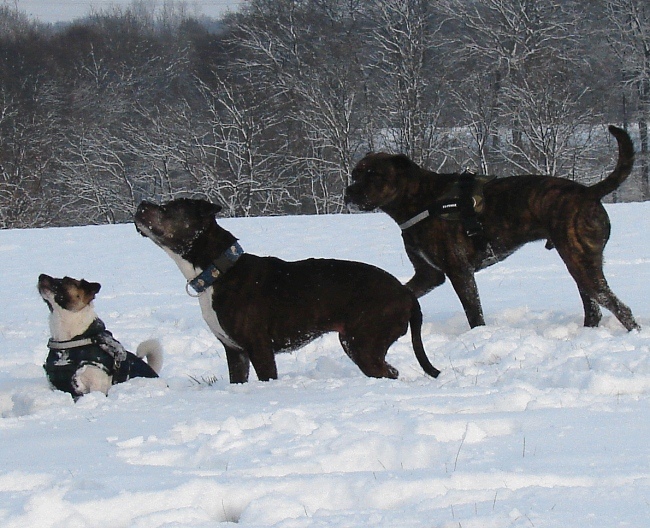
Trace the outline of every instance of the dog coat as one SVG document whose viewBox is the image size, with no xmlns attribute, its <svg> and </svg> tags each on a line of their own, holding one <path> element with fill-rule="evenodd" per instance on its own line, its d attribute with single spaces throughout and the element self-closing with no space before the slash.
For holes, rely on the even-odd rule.
<svg viewBox="0 0 650 528">
<path fill-rule="evenodd" d="M 133 377 L 158 377 L 154 370 L 144 361 L 133 353 L 126 351 L 105 327 L 104 323 L 100 319 L 96 319 L 85 332 L 67 341 L 58 341 L 50 339 L 48 343 L 49 354 L 43 367 L 50 382 L 56 389 L 76 395 L 77 393 L 73 385 L 73 378 L 78 369 L 86 365 L 90 365 L 101 369 L 112 378 L 112 384 L 122 383 Z"/>
</svg>

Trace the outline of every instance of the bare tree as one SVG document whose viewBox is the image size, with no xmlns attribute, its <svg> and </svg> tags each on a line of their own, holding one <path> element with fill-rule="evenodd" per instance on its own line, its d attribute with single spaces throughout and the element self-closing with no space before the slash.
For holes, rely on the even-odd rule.
<svg viewBox="0 0 650 528">
<path fill-rule="evenodd" d="M 134 184 L 128 162 L 129 158 L 124 149 L 122 138 L 114 135 L 108 130 L 99 127 L 76 133 L 69 137 L 69 146 L 65 152 L 66 156 L 59 159 L 57 175 L 48 186 L 53 189 L 57 189 L 63 194 L 57 201 L 64 200 L 79 220 L 83 219 L 84 223 L 117 223 L 130 220 L 136 204 Z"/>
<path fill-rule="evenodd" d="M 593 113 L 581 107 L 580 100 L 588 91 L 585 87 L 581 92 L 574 90 L 566 79 L 562 80 L 560 73 L 556 71 L 548 76 L 540 75 L 533 78 L 522 78 L 518 83 L 509 85 L 504 91 L 504 105 L 509 122 L 517 124 L 516 133 L 504 134 L 502 138 L 503 156 L 517 172 L 541 174 L 566 177 L 586 183 L 591 183 L 590 179 L 594 177 L 594 167 L 597 156 L 594 150 L 594 125 L 589 122 L 594 117 Z M 595 128 L 602 133 L 602 125 Z"/>
<path fill-rule="evenodd" d="M 540 172 L 565 176 L 589 183 L 611 164 L 612 143 L 602 123 L 619 121 L 621 101 L 633 117 L 632 133 L 639 131 L 639 179 L 630 178 L 637 196 L 649 197 L 648 122 L 650 107 L 648 6 L 640 0 L 551 0 L 544 2 L 529 0 L 248 0 L 239 12 L 219 22 L 192 20 L 184 3 L 137 0 L 132 5 L 99 12 L 64 28 L 41 26 L 6 6 L 0 7 L 0 159 L 0 227 L 118 222 L 129 220 L 135 204 L 144 197 L 163 201 L 181 195 L 199 195 L 222 202 L 230 215 L 342 212 L 343 192 L 356 159 L 370 149 L 398 150 L 438 171 L 456 170 L 468 166 L 487 173 Z"/>
<path fill-rule="evenodd" d="M 637 120 L 640 138 L 640 152 L 637 158 L 641 166 L 641 184 L 642 196 L 644 200 L 650 199 L 650 162 L 648 158 L 649 146 L 649 138 L 648 123 L 650 119 L 650 7 L 646 0 L 607 0 L 607 12 L 612 25 L 608 36 L 615 54 L 620 60 L 623 72 L 623 82 L 634 89 L 638 106 Z"/>
<path fill-rule="evenodd" d="M 480 71 L 469 75 L 463 83 L 451 83 L 450 92 L 451 96 L 460 113 L 471 140 L 470 144 L 466 146 L 464 141 L 460 140 L 458 165 L 485 174 L 490 173 L 493 154 L 498 146 L 494 144 L 498 138 L 498 127 L 502 116 L 499 113 L 499 105 L 496 100 L 498 93 L 493 88 L 491 75 Z"/>
<path fill-rule="evenodd" d="M 555 171 L 559 165 L 560 147 L 570 143 L 556 142 L 560 135 L 567 132 L 559 123 L 574 119 L 580 114 L 579 103 L 583 95 L 582 88 L 575 92 L 576 84 L 567 72 L 579 71 L 578 60 L 570 52 L 576 48 L 576 29 L 579 18 L 578 5 L 574 2 L 559 1 L 537 2 L 530 0 L 450 0 L 442 6 L 459 30 L 450 38 L 465 72 L 470 67 L 481 73 L 469 78 L 454 91 L 456 102 L 466 113 L 481 168 L 501 171 L 526 166 L 532 170 Z"/>
<path fill-rule="evenodd" d="M 245 95 L 237 91 L 234 86 L 215 74 L 213 88 L 201 82 L 200 86 L 209 113 L 208 132 L 196 141 L 201 160 L 206 161 L 214 157 L 215 163 L 202 164 L 202 170 L 193 171 L 208 195 L 217 196 L 232 216 L 247 216 L 272 212 L 277 212 L 277 203 L 289 198 L 287 188 L 292 184 L 283 178 L 284 174 L 275 172 L 278 148 L 286 143 L 281 134 L 278 127 L 281 117 L 277 114 L 274 102 L 252 91 L 246 91 Z"/>
<path fill-rule="evenodd" d="M 57 136 L 57 122 L 54 112 L 38 109 L 29 111 L 24 102 L 17 101 L 3 90 L 0 94 L 0 227 L 5 228 L 50 225 L 56 212 L 47 201 L 43 200 L 43 183 L 51 167 L 53 146 Z M 37 90 L 39 95 L 46 99 L 46 87 L 39 86 Z"/>
<path fill-rule="evenodd" d="M 433 11 L 433 3 L 423 0 L 380 0 L 373 5 L 372 12 L 374 29 L 373 35 L 375 66 L 379 71 L 377 75 L 377 99 L 380 103 L 378 111 L 387 117 L 383 127 L 393 147 L 420 163 L 428 164 L 435 153 L 437 137 L 436 127 L 444 100 L 445 72 L 441 58 L 441 41 L 439 34 L 441 24 L 440 13 Z"/>
<path fill-rule="evenodd" d="M 359 55 L 363 50 L 358 17 L 363 3 L 357 0 L 321 0 L 311 3 L 294 0 L 267 1 L 258 0 L 252 2 L 237 26 L 236 36 L 240 47 L 245 52 L 238 66 L 250 72 L 246 78 L 257 82 L 258 89 L 267 95 L 272 93 L 290 123 L 287 138 L 288 152 L 284 159 L 299 176 L 299 184 L 308 192 L 315 212 L 320 213 L 340 212 L 343 208 L 342 191 L 347 184 L 353 159 L 363 143 L 360 131 L 362 125 L 358 117 L 361 100 L 359 94 L 362 88 L 357 81 L 361 76 L 361 62 Z"/>
</svg>

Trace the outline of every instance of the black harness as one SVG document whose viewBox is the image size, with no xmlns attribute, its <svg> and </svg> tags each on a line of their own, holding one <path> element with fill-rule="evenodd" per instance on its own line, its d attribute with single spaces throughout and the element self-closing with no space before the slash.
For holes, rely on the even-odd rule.
<svg viewBox="0 0 650 528">
<path fill-rule="evenodd" d="M 436 217 L 460 222 L 467 236 L 471 238 L 480 249 L 486 249 L 488 242 L 484 235 L 483 227 L 479 215 L 483 211 L 484 203 L 483 188 L 485 184 L 492 180 L 495 176 L 478 176 L 470 172 L 464 172 L 453 178 L 440 198 L 433 203 L 430 207 L 400 225 L 402 231 L 406 230 L 429 217 Z"/>
</svg>

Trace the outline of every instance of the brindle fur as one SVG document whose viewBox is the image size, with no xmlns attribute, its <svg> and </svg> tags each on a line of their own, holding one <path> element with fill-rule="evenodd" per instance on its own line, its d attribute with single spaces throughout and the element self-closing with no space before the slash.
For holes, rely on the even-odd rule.
<svg viewBox="0 0 650 528">
<path fill-rule="evenodd" d="M 556 248 L 578 287 L 585 311 L 584 326 L 597 327 L 602 317 L 600 305 L 614 314 L 627 330 L 640 329 L 630 309 L 617 298 L 608 285 L 603 272 L 603 251 L 610 234 L 610 220 L 600 200 L 619 186 L 630 174 L 634 161 L 634 149 L 629 135 L 622 129 L 610 125 L 609 130 L 618 142 L 618 163 L 607 178 L 589 187 L 563 178 L 529 175 L 494 179 L 484 186 L 484 209 L 479 216 L 488 245 L 487 249 L 467 236 L 460 222 L 431 217 L 403 231 L 402 235 L 406 251 L 416 272 L 406 285 L 420 297 L 443 283 L 448 276 L 461 302 L 471 328 L 485 323 L 474 273 L 510 255 L 523 245 L 534 240 L 547 239 L 547 248 Z M 421 168 L 405 156 L 374 152 L 363 158 L 352 172 L 353 183 L 346 189 L 346 201 L 366 210 L 382 209 L 400 225 L 431 206 L 443 193 L 453 175 L 436 173 Z"/>
</svg>

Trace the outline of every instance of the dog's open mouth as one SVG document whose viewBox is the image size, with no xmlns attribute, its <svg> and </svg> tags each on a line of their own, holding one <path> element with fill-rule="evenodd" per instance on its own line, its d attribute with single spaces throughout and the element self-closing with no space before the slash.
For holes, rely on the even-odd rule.
<svg viewBox="0 0 650 528">
<path fill-rule="evenodd" d="M 154 236 L 153 227 L 146 225 L 141 221 L 136 218 L 135 217 L 134 222 L 137 232 L 143 237 L 147 238 L 151 238 Z"/>
<path fill-rule="evenodd" d="M 348 212 L 353 213 L 358 213 L 363 211 L 361 207 L 355 203 L 351 202 L 347 202 L 346 205 Z"/>
<path fill-rule="evenodd" d="M 363 201 L 351 200 L 346 197 L 346 202 L 347 210 L 351 213 L 370 212 L 375 210 L 378 208 L 373 204 L 367 204 Z"/>
<path fill-rule="evenodd" d="M 149 238 L 152 233 L 152 231 L 150 227 L 146 227 L 140 222 L 136 219 L 134 219 L 134 225 L 135 223 L 136 230 L 142 237 Z"/>
</svg>

